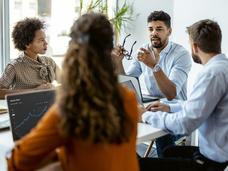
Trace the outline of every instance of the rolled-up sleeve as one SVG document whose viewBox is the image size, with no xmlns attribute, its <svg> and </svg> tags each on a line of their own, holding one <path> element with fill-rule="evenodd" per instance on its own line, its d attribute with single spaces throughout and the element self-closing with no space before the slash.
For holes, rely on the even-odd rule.
<svg viewBox="0 0 228 171">
<path fill-rule="evenodd" d="M 145 112 L 142 116 L 142 121 L 153 126 L 154 127 L 160 128 L 161 129 L 166 130 L 164 117 L 165 118 L 167 114 L 164 112 L 159 112 L 161 111 L 156 112 L 152 112 L 148 111 L 149 112 Z"/>
<path fill-rule="evenodd" d="M 170 112 L 173 113 L 180 111 L 182 108 L 181 104 L 179 103 L 175 103 L 177 104 L 170 104 Z"/>
<path fill-rule="evenodd" d="M 140 64 L 140 62 L 136 59 L 137 55 L 137 53 L 135 53 L 132 61 L 129 67 L 126 72 L 126 75 L 135 76 L 133 77 L 138 77 L 142 74 L 142 70 Z"/>
<path fill-rule="evenodd" d="M 178 95 L 182 89 L 182 88 L 185 82 L 186 83 L 188 76 L 188 74 L 191 68 L 192 64 L 190 54 L 186 51 L 183 52 L 183 53 L 179 55 L 179 57 L 175 60 L 171 70 L 171 73 L 169 74 L 169 78 L 176 86 L 176 94 Z"/>
<path fill-rule="evenodd" d="M 184 101 L 179 101 L 181 100 L 175 101 L 161 100 L 160 102 L 164 104 L 166 104 L 170 106 L 170 113 L 172 113 L 180 111 L 182 108 L 182 104 L 183 106 Z"/>
</svg>

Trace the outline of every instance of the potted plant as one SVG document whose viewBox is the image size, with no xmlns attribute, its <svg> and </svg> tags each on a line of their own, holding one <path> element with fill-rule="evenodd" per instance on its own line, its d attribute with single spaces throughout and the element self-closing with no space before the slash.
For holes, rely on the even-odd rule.
<svg viewBox="0 0 228 171">
<path fill-rule="evenodd" d="M 117 42 L 121 31 L 128 25 L 126 24 L 133 20 L 136 16 L 133 15 L 133 4 L 130 4 L 125 1 L 120 7 L 119 5 L 119 1 L 117 0 L 116 1 L 115 9 L 112 10 L 112 13 L 109 13 L 110 10 L 108 8 L 108 0 L 95 0 L 97 1 L 90 0 L 89 5 L 85 7 L 85 5 L 84 0 L 80 0 L 79 16 L 83 15 L 81 14 L 91 11 L 96 11 L 104 14 L 107 15 L 107 16 L 112 24 L 113 24 L 115 36 L 115 45 Z M 84 12 L 83 11 L 84 8 Z"/>
</svg>

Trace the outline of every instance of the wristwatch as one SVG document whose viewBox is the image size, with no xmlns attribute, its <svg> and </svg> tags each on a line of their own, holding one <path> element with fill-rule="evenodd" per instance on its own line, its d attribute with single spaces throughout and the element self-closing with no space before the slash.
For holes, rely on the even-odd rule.
<svg viewBox="0 0 228 171">
<path fill-rule="evenodd" d="M 161 68 L 159 64 L 156 64 L 152 70 L 154 72 L 158 72 Z"/>
</svg>

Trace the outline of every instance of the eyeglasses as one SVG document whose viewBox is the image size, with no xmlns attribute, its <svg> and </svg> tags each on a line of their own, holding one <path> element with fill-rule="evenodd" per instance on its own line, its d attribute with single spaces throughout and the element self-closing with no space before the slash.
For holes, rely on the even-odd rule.
<svg viewBox="0 0 228 171">
<path fill-rule="evenodd" d="M 132 56 L 131 56 L 133 51 L 133 47 L 136 43 L 138 41 L 136 41 L 132 44 L 130 52 L 126 50 L 124 51 L 123 52 L 124 55 L 127 60 L 132 60 Z M 122 46 L 124 49 L 124 47 L 126 40 L 130 35 L 131 37 L 131 34 L 128 34 L 124 39 Z"/>
</svg>

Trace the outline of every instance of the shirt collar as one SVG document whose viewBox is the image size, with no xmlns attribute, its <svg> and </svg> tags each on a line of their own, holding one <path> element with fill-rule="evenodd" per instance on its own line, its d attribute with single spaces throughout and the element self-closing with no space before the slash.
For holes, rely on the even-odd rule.
<svg viewBox="0 0 228 171">
<path fill-rule="evenodd" d="M 23 51 L 20 56 L 23 58 L 21 59 L 24 59 L 30 62 L 38 64 L 43 64 L 43 62 L 39 55 L 37 55 L 37 60 L 35 60 L 26 55 Z"/>
<path fill-rule="evenodd" d="M 215 62 L 213 61 L 215 61 L 222 57 L 226 57 L 225 56 L 224 54 L 218 54 L 214 56 L 204 65 L 206 66 L 210 65 L 210 64 Z"/>
<path fill-rule="evenodd" d="M 170 41 L 169 41 L 165 48 L 161 51 L 159 55 L 160 55 L 160 57 L 164 56 L 164 55 L 168 54 L 168 53 L 170 50 L 172 46 L 172 42 Z M 151 49 L 152 49 L 153 52 L 152 46 L 152 43 L 151 42 L 149 44 Z"/>
<path fill-rule="evenodd" d="M 172 43 L 169 41 L 165 48 L 160 52 L 161 55 L 166 54 L 170 51 Z"/>
</svg>

